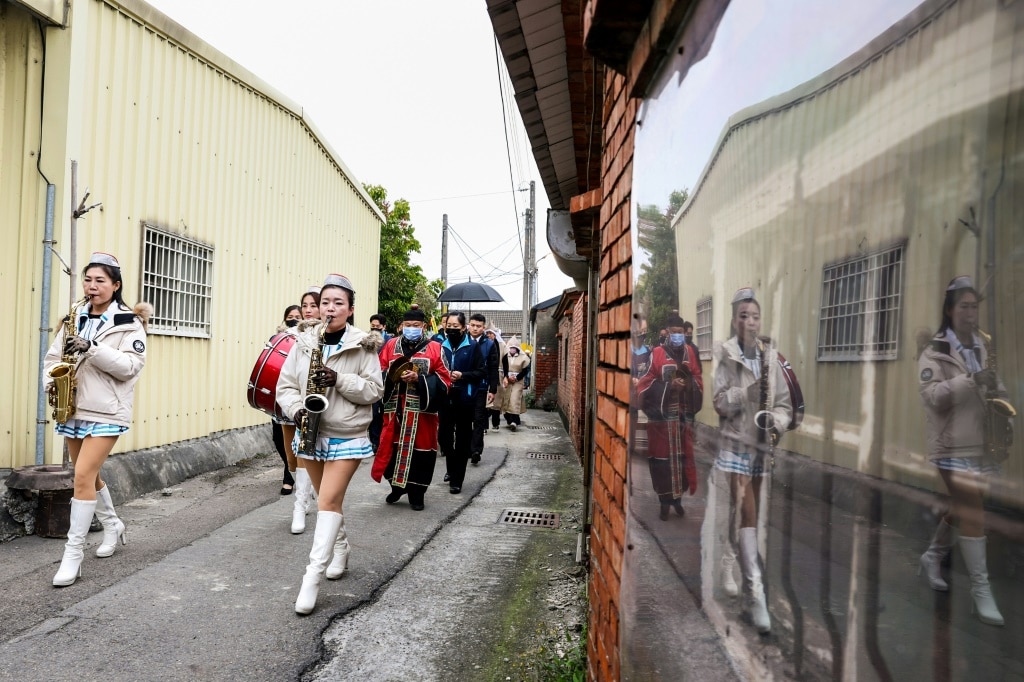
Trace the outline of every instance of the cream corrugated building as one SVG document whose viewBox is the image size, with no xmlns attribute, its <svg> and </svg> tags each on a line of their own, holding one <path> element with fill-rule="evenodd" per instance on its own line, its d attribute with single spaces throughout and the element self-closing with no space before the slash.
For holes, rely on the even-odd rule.
<svg viewBox="0 0 1024 682">
<path fill-rule="evenodd" d="M 71 0 L 66 13 L 63 2 L 36 0 L 0 2 L 0 216 L 5 246 L 0 255 L 0 282 L 8 292 L 0 350 L 9 367 L 0 386 L 0 469 L 32 464 L 45 453 L 46 463 L 61 460 L 52 424 L 37 424 L 40 350 L 69 308 L 69 280 L 55 259 L 50 277 L 44 278 L 48 183 L 51 187 L 55 248 L 66 260 L 70 252 L 71 164 L 78 161 L 78 196 L 90 187 L 90 201 L 103 203 L 77 223 L 77 271 L 94 249 L 113 253 L 122 261 L 126 301 L 148 300 L 156 306 L 146 368 L 136 390 L 135 421 L 114 452 L 135 450 L 267 423 L 267 418 L 247 405 L 245 394 L 250 368 L 287 307 L 328 272 L 343 272 L 357 285 L 356 324 L 363 327 L 376 306 L 378 249 L 383 217 L 354 176 L 298 107 L 234 62 L 140 0 Z"/>
<path fill-rule="evenodd" d="M 1024 88 L 1024 56 L 1015 12 L 990 3 L 965 1 L 932 6 L 906 19 L 831 70 L 789 92 L 737 113 L 730 119 L 690 199 L 675 219 L 680 305 L 689 314 L 696 313 L 698 339 L 706 349 L 730 336 L 731 298 L 737 287 L 753 285 L 761 298 L 765 333 L 775 338 L 800 377 L 808 410 L 802 428 L 782 439 L 784 448 L 822 461 L 894 480 L 942 487 L 926 457 L 924 414 L 918 392 L 918 334 L 938 327 L 944 290 L 953 275 L 974 274 L 979 287 L 991 276 L 993 297 L 982 305 L 980 320 L 999 342 L 999 369 L 1015 405 L 1021 405 L 1022 356 L 1018 346 L 1024 335 L 1024 260 L 1019 253 L 1024 175 L 1019 98 Z M 1018 424 L 1017 444 L 992 492 L 1019 505 L 1024 498 L 1024 445 Z M 718 424 L 709 399 L 699 419 Z"/>
</svg>

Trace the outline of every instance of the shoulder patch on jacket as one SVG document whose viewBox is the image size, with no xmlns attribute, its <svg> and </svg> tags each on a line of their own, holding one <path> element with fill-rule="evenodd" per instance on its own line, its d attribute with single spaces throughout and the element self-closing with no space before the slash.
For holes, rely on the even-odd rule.
<svg viewBox="0 0 1024 682">
<path fill-rule="evenodd" d="M 145 350 L 145 343 L 141 340 L 138 339 L 133 342 L 133 350 L 138 353 L 143 353 Z"/>
<path fill-rule="evenodd" d="M 920 377 L 921 381 L 930 381 L 933 376 L 933 370 L 930 368 L 924 368 L 921 372 Z"/>
</svg>

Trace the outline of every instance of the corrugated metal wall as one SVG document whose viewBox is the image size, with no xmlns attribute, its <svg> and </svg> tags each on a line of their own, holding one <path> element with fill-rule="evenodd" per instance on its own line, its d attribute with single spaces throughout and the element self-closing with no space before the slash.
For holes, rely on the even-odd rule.
<svg viewBox="0 0 1024 682">
<path fill-rule="evenodd" d="M 357 287 L 356 325 L 365 326 L 376 305 L 380 216 L 343 165 L 294 105 L 141 2 L 76 2 L 71 29 L 88 31 L 82 102 L 71 115 L 71 125 L 80 126 L 79 179 L 104 206 L 79 222 L 78 237 L 79 267 L 91 250 L 115 253 L 123 265 L 126 300 L 133 304 L 141 295 L 143 222 L 213 246 L 214 276 L 211 339 L 150 335 L 148 363 L 137 388 L 133 429 L 118 441 L 117 451 L 135 450 L 269 421 L 246 404 L 245 389 L 252 365 L 289 304 L 298 303 L 302 292 L 331 272 L 347 273 Z M 31 463 L 32 443 L 27 433 L 14 439 L 13 455 L 0 450 L 0 467 Z M 2 405 L 34 402 L 34 383 L 25 380 Z M 66 313 L 67 287 L 56 284 L 55 313 Z M 66 244 L 68 227 L 58 224 L 58 240 Z M 27 238 L 30 245 L 42 229 L 40 219 Z"/>
<path fill-rule="evenodd" d="M 975 274 L 976 240 L 964 226 L 974 209 L 984 236 L 996 235 L 995 300 L 982 304 L 981 325 L 987 325 L 986 306 L 997 306 L 1000 374 L 1005 378 L 1021 377 L 1020 339 L 1024 338 L 1024 262 L 1019 218 L 1024 187 L 1019 113 L 1024 74 L 1019 25 L 987 3 L 954 3 L 883 51 L 857 55 L 827 74 L 778 98 L 735 115 L 676 225 L 681 306 L 689 312 L 701 296 L 714 296 L 713 337 L 719 341 L 729 336 L 731 294 L 740 286 L 753 285 L 762 298 L 764 332 L 776 338 L 800 377 L 807 405 L 806 427 L 785 437 L 782 447 L 823 460 L 890 478 L 918 483 L 935 478 L 925 459 L 924 413 L 917 391 L 917 334 L 938 329 L 945 286 L 954 274 Z M 906 245 L 898 359 L 878 362 L 819 362 L 816 358 L 823 266 L 905 241 Z M 1024 443 L 1019 437 L 995 494 L 1024 500 Z M 1021 385 L 1008 386 L 1014 404 L 1021 405 Z M 701 420 L 716 423 L 709 400 Z"/>
</svg>

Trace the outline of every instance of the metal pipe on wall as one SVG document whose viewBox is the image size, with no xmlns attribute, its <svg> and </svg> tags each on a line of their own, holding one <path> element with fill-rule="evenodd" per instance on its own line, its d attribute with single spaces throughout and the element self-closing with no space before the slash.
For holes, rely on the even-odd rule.
<svg viewBox="0 0 1024 682">
<path fill-rule="evenodd" d="M 46 355 L 49 345 L 50 294 L 52 269 L 52 248 L 54 240 L 55 185 L 48 183 L 46 190 L 46 199 L 44 231 L 41 293 L 39 354 L 38 355 L 35 460 L 36 465 L 43 465 L 45 456 L 44 440 L 45 436 L 47 399 L 43 385 L 43 369 Z"/>
</svg>

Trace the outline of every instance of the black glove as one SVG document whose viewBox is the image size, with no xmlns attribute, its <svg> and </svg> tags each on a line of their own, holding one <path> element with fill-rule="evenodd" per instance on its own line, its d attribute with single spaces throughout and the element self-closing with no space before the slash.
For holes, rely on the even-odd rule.
<svg viewBox="0 0 1024 682">
<path fill-rule="evenodd" d="M 327 388 L 332 387 L 336 384 L 338 376 L 336 372 L 326 367 L 321 367 L 313 373 L 313 383 L 320 388 Z"/>
<path fill-rule="evenodd" d="M 984 369 L 973 374 L 972 377 L 977 385 L 982 386 L 991 390 L 996 388 L 998 384 L 995 372 L 991 369 Z"/>
<path fill-rule="evenodd" d="M 304 408 L 300 408 L 296 413 L 294 417 L 294 421 L 296 425 L 301 426 L 301 425 L 307 414 L 307 410 Z"/>
<path fill-rule="evenodd" d="M 77 335 L 68 337 L 65 341 L 64 348 L 64 354 L 78 354 L 86 352 L 91 347 L 91 342 Z"/>
</svg>

